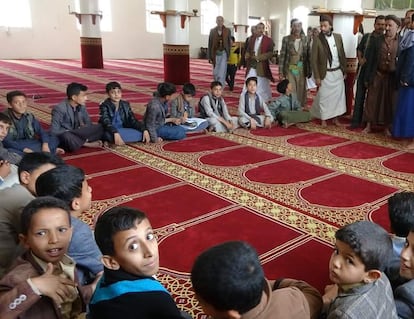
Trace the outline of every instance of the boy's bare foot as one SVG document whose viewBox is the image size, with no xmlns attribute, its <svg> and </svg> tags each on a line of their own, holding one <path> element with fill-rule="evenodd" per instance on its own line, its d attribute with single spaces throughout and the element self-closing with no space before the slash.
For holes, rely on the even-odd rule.
<svg viewBox="0 0 414 319">
<path fill-rule="evenodd" d="M 97 140 L 97 141 L 90 142 L 86 142 L 82 145 L 89 148 L 98 148 L 103 146 L 103 144 L 101 140 Z"/>
<path fill-rule="evenodd" d="M 58 155 L 64 155 L 65 154 L 65 150 L 61 148 L 56 148 L 55 154 Z"/>
<path fill-rule="evenodd" d="M 292 123 L 284 122 L 283 125 L 284 128 L 289 128 L 289 127 L 294 125 L 297 123 Z"/>
<path fill-rule="evenodd" d="M 384 130 L 384 135 L 387 137 L 391 137 L 392 136 L 391 131 L 387 128 L 385 129 Z"/>
<path fill-rule="evenodd" d="M 323 127 L 327 127 L 327 123 L 326 120 L 322 120 L 321 122 L 321 126 Z"/>
<path fill-rule="evenodd" d="M 405 145 L 404 149 L 408 151 L 414 150 L 414 141 L 411 141 L 413 142 L 406 144 L 408 145 Z"/>
</svg>

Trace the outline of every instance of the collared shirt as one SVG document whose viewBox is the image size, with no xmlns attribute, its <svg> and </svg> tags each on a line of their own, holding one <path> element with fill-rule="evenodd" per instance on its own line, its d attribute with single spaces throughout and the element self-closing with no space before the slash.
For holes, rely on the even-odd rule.
<svg viewBox="0 0 414 319">
<path fill-rule="evenodd" d="M 258 50 L 259 52 L 259 47 L 260 47 L 263 36 L 263 35 L 261 36 L 256 38 L 254 47 L 254 51 L 257 56 Z"/>
<path fill-rule="evenodd" d="M 329 60 L 327 61 L 327 65 L 328 69 L 332 69 L 335 68 L 340 67 L 339 55 L 335 40 L 335 39 L 332 33 L 331 36 L 325 36 L 327 40 L 332 56 L 332 63 L 333 64 L 329 65 Z"/>
</svg>

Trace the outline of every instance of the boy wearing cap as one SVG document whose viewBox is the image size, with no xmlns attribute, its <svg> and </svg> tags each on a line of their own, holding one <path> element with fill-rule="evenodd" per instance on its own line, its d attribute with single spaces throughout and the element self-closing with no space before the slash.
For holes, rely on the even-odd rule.
<svg viewBox="0 0 414 319">
<path fill-rule="evenodd" d="M 296 96 L 297 95 L 293 92 L 292 85 L 288 79 L 283 79 L 277 86 L 277 91 L 282 95 L 274 101 L 269 104 L 268 107 L 274 118 L 276 123 L 282 125 L 286 128 L 297 123 L 307 122 L 311 120 L 311 114 L 306 109 L 302 107 Z"/>
</svg>

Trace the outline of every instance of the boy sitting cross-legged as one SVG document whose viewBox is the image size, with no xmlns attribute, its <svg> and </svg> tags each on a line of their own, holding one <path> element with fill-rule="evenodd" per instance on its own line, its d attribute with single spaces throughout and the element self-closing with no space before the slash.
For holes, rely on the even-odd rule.
<svg viewBox="0 0 414 319">
<path fill-rule="evenodd" d="M 108 319 L 113 318 L 132 319 L 139 318 L 143 319 L 150 318 L 156 319 L 169 318 L 188 318 L 188 315 L 179 311 L 173 299 L 169 293 L 154 277 L 158 272 L 159 260 L 157 239 L 149 221 L 145 214 L 135 209 L 126 207 L 115 207 L 110 209 L 98 218 L 95 229 L 95 239 L 103 255 L 102 259 L 104 266 L 104 274 L 99 283 L 90 303 L 90 311 L 91 319 Z"/>
<path fill-rule="evenodd" d="M 297 98 L 295 93 L 293 92 L 292 85 L 287 79 L 283 79 L 277 86 L 277 91 L 282 94 L 282 95 L 273 102 L 269 103 L 268 107 L 274 118 L 277 124 L 283 125 L 286 128 L 297 123 L 308 122 L 311 120 L 311 114 L 303 108 Z"/>
<path fill-rule="evenodd" d="M 84 311 L 95 284 L 87 286 L 77 286 L 75 271 L 75 263 L 66 254 L 72 234 L 72 230 L 69 209 L 65 203 L 58 199 L 51 197 L 39 197 L 30 202 L 24 209 L 21 216 L 21 231 L 20 238 L 27 251 L 16 260 L 12 268 L 0 281 L 0 315 L 1 319 L 21 318 L 38 319 L 78 318 L 78 315 Z"/>
<path fill-rule="evenodd" d="M 335 235 L 336 239 L 335 248 L 329 263 L 329 276 L 334 285 L 330 285 L 325 288 L 324 302 L 326 318 L 337 318 L 374 319 L 381 318 L 388 319 L 397 318 L 396 308 L 390 283 L 383 271 L 392 253 L 392 243 L 388 234 L 381 226 L 369 221 L 360 221 L 345 226 L 337 231 Z"/>
<path fill-rule="evenodd" d="M 248 77 L 245 82 L 246 87 L 246 91 L 243 91 L 240 96 L 238 111 L 239 115 L 239 122 L 240 126 L 246 128 L 251 129 L 255 129 L 259 127 L 263 128 L 270 128 L 272 123 L 274 119 L 266 103 L 263 99 L 257 92 L 257 77 Z"/>
<path fill-rule="evenodd" d="M 22 155 L 25 153 L 44 151 L 59 154 L 63 154 L 64 150 L 58 147 L 59 141 L 56 136 L 51 134 L 42 128 L 39 121 L 35 118 L 34 114 L 28 111 L 27 106 L 27 98 L 24 92 L 18 91 L 9 91 L 6 96 L 9 106 L 8 110 L 6 112 L 11 121 L 8 133 L 4 141 L 4 146 L 10 151 Z"/>
</svg>

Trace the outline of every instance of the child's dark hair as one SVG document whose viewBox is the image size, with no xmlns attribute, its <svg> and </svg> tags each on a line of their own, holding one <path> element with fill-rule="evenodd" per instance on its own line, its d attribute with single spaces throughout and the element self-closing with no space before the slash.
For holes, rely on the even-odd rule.
<svg viewBox="0 0 414 319">
<path fill-rule="evenodd" d="M 88 89 L 88 87 L 82 84 L 74 82 L 73 82 L 68 85 L 66 90 L 67 98 L 70 99 L 71 99 L 74 94 L 76 96 L 80 94 L 80 92 L 86 92 Z"/>
<path fill-rule="evenodd" d="M 83 170 L 77 167 L 69 165 L 62 165 L 64 166 L 59 166 L 44 173 L 39 176 L 36 181 L 36 194 L 39 196 L 52 196 L 62 200 L 70 207 L 72 207 L 72 203 L 74 199 L 82 195 L 82 184 L 85 179 L 85 175 Z"/>
<path fill-rule="evenodd" d="M 19 181 L 22 182 L 20 176 L 23 171 L 30 173 L 42 166 L 46 164 L 51 164 L 57 166 L 64 165 L 64 161 L 58 156 L 54 154 L 46 152 L 33 152 L 31 153 L 26 153 L 23 157 L 19 164 L 18 169 Z"/>
<path fill-rule="evenodd" d="M 31 224 L 32 217 L 42 209 L 51 209 L 55 208 L 64 210 L 68 215 L 69 225 L 71 225 L 70 212 L 69 206 L 63 201 L 57 198 L 50 196 L 45 196 L 43 197 L 38 197 L 34 199 L 25 206 L 22 212 L 20 217 L 21 229 L 21 234 L 27 235 Z"/>
<path fill-rule="evenodd" d="M 196 90 L 194 85 L 191 83 L 185 83 L 183 86 L 183 94 L 187 94 L 193 96 L 196 94 Z"/>
<path fill-rule="evenodd" d="M 282 94 L 285 94 L 286 92 L 287 86 L 288 88 L 289 80 L 287 79 L 285 79 L 283 80 L 277 84 L 277 91 Z"/>
<path fill-rule="evenodd" d="M 248 78 L 247 78 L 245 82 L 246 86 L 247 86 L 249 82 L 254 81 L 257 85 L 257 77 L 250 77 Z"/>
<path fill-rule="evenodd" d="M 398 237 L 407 237 L 410 229 L 414 227 L 414 192 L 401 192 L 395 194 L 388 199 L 388 211 L 391 228 L 391 231 L 395 233 Z"/>
<path fill-rule="evenodd" d="M 114 81 L 107 83 L 105 87 L 106 93 L 108 93 L 112 90 L 115 89 L 119 88 L 118 89 L 122 90 L 120 83 L 115 81 Z"/>
<path fill-rule="evenodd" d="M 236 37 L 232 36 L 230 37 L 232 42 L 235 42 L 235 38 Z"/>
<path fill-rule="evenodd" d="M 11 91 L 6 94 L 6 98 L 8 103 L 11 104 L 13 100 L 14 97 L 18 96 L 22 96 L 26 97 L 26 94 L 21 91 L 17 90 L 13 90 L 15 91 Z"/>
<path fill-rule="evenodd" d="M 163 83 L 159 83 L 157 87 L 157 91 L 159 95 L 159 96 L 163 98 L 176 92 L 176 88 L 174 84 L 169 82 L 161 82 Z"/>
<path fill-rule="evenodd" d="M 112 256 L 115 254 L 113 241 L 112 239 L 115 234 L 121 231 L 128 230 L 135 227 L 137 223 L 139 224 L 143 220 L 148 217 L 144 213 L 136 209 L 128 207 L 118 206 L 120 207 L 114 207 L 108 210 L 101 215 L 99 217 L 95 226 L 95 240 L 100 250 L 103 255 L 108 255 Z"/>
<path fill-rule="evenodd" d="M 255 307 L 260 302 L 265 282 L 264 273 L 255 249 L 245 242 L 239 241 L 229 241 L 210 248 L 205 251 L 197 257 L 191 271 L 191 280 L 195 293 L 218 311 L 235 310 L 242 314 Z"/>
<path fill-rule="evenodd" d="M 0 113 L 0 122 L 2 122 L 6 124 L 11 125 L 12 123 L 11 119 L 5 114 L 1 112 Z"/>
<path fill-rule="evenodd" d="M 212 81 L 210 84 L 210 89 L 212 89 L 217 86 L 223 87 L 221 86 L 223 86 L 221 82 L 219 81 Z"/>
<path fill-rule="evenodd" d="M 378 270 L 383 271 L 388 263 L 389 258 L 392 252 L 392 243 L 389 234 L 380 226 L 370 221 L 358 221 L 343 227 L 336 232 L 335 238 L 349 245 L 354 252 L 361 260 L 365 266 L 365 271 L 374 270 Z"/>
</svg>

